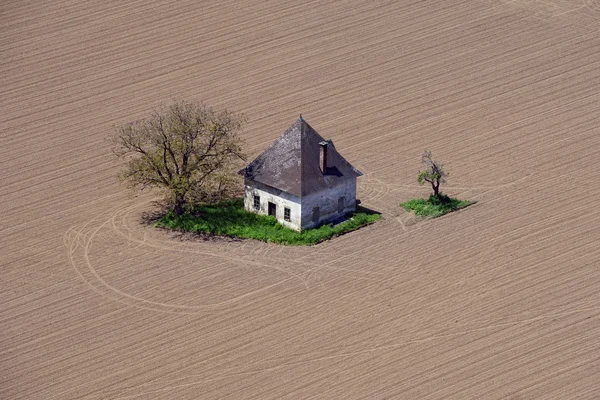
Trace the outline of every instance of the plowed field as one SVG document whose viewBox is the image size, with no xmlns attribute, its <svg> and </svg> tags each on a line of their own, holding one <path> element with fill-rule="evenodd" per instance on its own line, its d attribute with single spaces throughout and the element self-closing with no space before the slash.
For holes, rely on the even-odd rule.
<svg viewBox="0 0 600 400">
<path fill-rule="evenodd" d="M 600 0 L 305 1 L 148 1 L 14 0 L 0 4 L 0 399 L 356 399 L 597 399 L 600 391 Z M 384 221 L 315 247 L 284 247 L 252 241 L 198 240 L 157 231 L 140 223 L 142 213 L 154 210 L 152 193 L 134 198 L 115 179 L 119 167 L 105 139 L 113 127 L 145 116 L 172 97 L 202 101 L 248 114 L 245 136 L 251 156 L 259 153 L 297 119 L 300 114 L 362 172 L 358 195 L 364 205 L 383 212 Z M 478 203 L 435 220 L 417 220 L 398 206 L 400 202 L 429 193 L 415 181 L 424 148 L 443 161 L 450 176 L 443 192 Z"/>
</svg>

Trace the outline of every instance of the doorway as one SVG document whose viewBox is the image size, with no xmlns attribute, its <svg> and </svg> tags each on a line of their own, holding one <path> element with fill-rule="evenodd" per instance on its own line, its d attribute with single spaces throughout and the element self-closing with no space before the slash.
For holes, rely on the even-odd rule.
<svg viewBox="0 0 600 400">
<path fill-rule="evenodd" d="M 275 216 L 276 218 L 276 204 L 271 202 L 268 202 L 268 215 L 271 216 Z"/>
</svg>

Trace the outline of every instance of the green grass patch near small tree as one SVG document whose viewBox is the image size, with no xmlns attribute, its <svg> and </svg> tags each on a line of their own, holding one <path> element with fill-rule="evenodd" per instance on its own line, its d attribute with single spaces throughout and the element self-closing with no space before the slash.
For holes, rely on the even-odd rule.
<svg viewBox="0 0 600 400">
<path fill-rule="evenodd" d="M 359 207 L 356 212 L 348 216 L 346 220 L 336 225 L 326 224 L 314 229 L 297 232 L 282 225 L 272 216 L 259 215 L 245 210 L 242 198 L 215 204 L 198 206 L 190 212 L 178 215 L 170 211 L 155 222 L 155 226 L 169 229 L 203 234 L 252 239 L 288 245 L 313 245 L 373 223 L 381 218 L 380 214 Z"/>
<path fill-rule="evenodd" d="M 441 193 L 438 196 L 432 195 L 427 199 L 415 199 L 399 204 L 407 211 L 414 211 L 416 215 L 434 217 L 438 217 L 448 213 L 454 211 L 464 208 L 475 203 L 472 201 L 455 199 Z"/>
</svg>

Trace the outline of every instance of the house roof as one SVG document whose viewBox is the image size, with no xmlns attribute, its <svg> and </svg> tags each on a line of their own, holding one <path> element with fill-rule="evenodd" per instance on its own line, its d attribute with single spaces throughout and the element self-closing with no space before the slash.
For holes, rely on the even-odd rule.
<svg viewBox="0 0 600 400">
<path fill-rule="evenodd" d="M 339 181 L 363 175 L 338 153 L 332 141 L 326 141 L 301 117 L 291 126 L 269 147 L 239 173 L 247 178 L 300 197 L 334 186 Z M 327 168 L 324 174 L 321 170 L 320 158 L 321 143 L 327 142 Z"/>
</svg>

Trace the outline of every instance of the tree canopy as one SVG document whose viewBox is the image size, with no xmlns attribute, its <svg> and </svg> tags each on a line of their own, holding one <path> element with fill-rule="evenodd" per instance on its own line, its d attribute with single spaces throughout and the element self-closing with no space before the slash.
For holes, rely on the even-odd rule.
<svg viewBox="0 0 600 400">
<path fill-rule="evenodd" d="M 444 170 L 442 164 L 432 158 L 432 153 L 429 151 L 424 151 L 421 157 L 421 162 L 424 169 L 420 171 L 417 179 L 419 184 L 424 185 L 422 184 L 429 183 L 432 187 L 434 197 L 440 197 L 440 184 L 446 182 L 445 177 L 449 176 Z"/>
<path fill-rule="evenodd" d="M 236 172 L 241 161 L 246 159 L 242 149 L 242 141 L 239 135 L 245 121 L 244 116 L 225 109 L 217 110 L 203 104 L 183 101 L 175 101 L 167 106 L 163 106 L 156 110 L 147 118 L 118 127 L 110 137 L 114 153 L 126 162 L 119 178 L 132 189 L 141 190 L 148 188 L 157 188 L 163 191 L 168 202 L 176 215 L 182 214 L 185 206 L 202 202 L 210 203 L 230 198 L 240 190 L 240 184 Z"/>
</svg>

